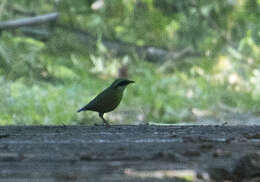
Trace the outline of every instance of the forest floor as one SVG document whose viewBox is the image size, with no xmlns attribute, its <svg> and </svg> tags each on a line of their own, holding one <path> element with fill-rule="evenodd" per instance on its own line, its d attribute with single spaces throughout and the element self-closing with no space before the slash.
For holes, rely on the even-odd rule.
<svg viewBox="0 0 260 182">
<path fill-rule="evenodd" d="M 175 182 L 198 181 L 202 182 L 207 181 L 260 181 L 260 126 L 246 126 L 196 125 L 177 125 L 165 126 L 143 125 L 114 125 L 110 127 L 102 126 L 8 126 L 0 127 L 0 182 L 25 182 L 29 181 L 46 182 L 83 181 L 108 182 L 117 181 L 132 182 L 141 181 L 158 182 L 171 181 Z"/>
</svg>

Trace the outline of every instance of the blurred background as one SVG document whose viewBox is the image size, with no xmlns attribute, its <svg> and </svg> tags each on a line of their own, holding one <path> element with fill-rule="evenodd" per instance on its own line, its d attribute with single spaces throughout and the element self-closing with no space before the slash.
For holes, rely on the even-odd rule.
<svg viewBox="0 0 260 182">
<path fill-rule="evenodd" d="M 116 77 L 126 77 L 137 82 L 128 87 L 122 102 L 116 110 L 104 116 L 113 124 L 179 123 L 202 124 L 260 124 L 260 0 L 187 0 L 183 1 L 173 0 L 79 0 L 75 1 L 67 0 L 0 0 L 0 8 L 0 125 L 15 124 L 21 125 L 28 124 L 85 124 L 102 123 L 97 114 L 92 112 L 76 113 L 77 109 L 88 103 L 95 96 L 112 82 Z M 22 19 L 46 15 L 55 15 L 49 20 L 24 25 L 29 19 Z M 27 20 L 16 26 L 8 26 L 9 21 L 15 20 L 14 24 L 22 20 Z"/>
</svg>

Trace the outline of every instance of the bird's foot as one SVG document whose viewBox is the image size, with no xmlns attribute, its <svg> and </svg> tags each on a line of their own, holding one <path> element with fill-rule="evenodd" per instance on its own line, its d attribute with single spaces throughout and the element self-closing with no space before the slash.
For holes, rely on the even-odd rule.
<svg viewBox="0 0 260 182">
<path fill-rule="evenodd" d="M 109 127 L 111 126 L 107 123 L 100 124 L 96 123 L 95 122 L 94 126 L 105 126 Z"/>
<path fill-rule="evenodd" d="M 110 127 L 110 124 L 107 122 L 102 123 L 107 127 Z"/>
<path fill-rule="evenodd" d="M 221 124 L 221 126 L 225 126 L 229 124 L 227 123 L 229 122 L 225 121 Z"/>
</svg>

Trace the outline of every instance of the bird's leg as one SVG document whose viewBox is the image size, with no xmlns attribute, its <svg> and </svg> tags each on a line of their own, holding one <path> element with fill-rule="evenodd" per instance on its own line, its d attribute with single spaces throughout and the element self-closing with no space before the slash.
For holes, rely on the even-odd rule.
<svg viewBox="0 0 260 182">
<path fill-rule="evenodd" d="M 105 125 L 110 126 L 108 122 L 104 119 L 103 115 L 105 114 L 103 113 L 99 113 L 99 117 L 103 120 L 104 124 L 107 124 Z"/>
</svg>

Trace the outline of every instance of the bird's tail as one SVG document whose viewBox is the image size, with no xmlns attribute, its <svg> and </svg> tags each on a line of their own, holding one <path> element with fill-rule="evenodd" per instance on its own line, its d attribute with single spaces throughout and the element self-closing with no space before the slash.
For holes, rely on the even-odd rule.
<svg viewBox="0 0 260 182">
<path fill-rule="evenodd" d="M 80 109 L 76 112 L 79 112 L 87 110 L 87 109 L 88 108 L 84 107 Z"/>
</svg>

